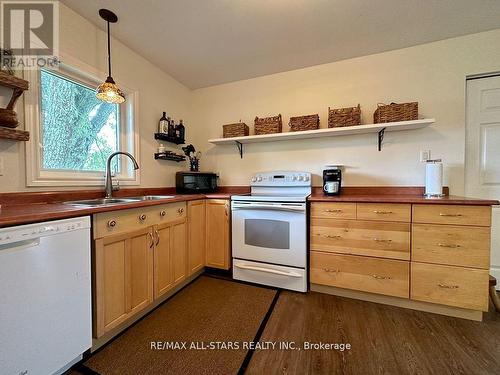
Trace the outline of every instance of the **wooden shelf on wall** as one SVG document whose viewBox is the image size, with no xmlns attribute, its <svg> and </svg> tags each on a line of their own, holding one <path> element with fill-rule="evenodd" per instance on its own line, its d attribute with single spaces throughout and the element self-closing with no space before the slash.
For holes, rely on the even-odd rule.
<svg viewBox="0 0 500 375">
<path fill-rule="evenodd" d="M 29 89 L 29 82 L 23 79 L 14 76 L 2 71 L 0 71 L 0 85 L 14 89 L 19 89 L 24 91 Z"/>
<path fill-rule="evenodd" d="M 431 118 L 429 119 L 424 119 L 386 123 L 369 124 L 345 127 L 329 128 L 325 128 L 314 130 L 291 132 L 285 132 L 273 134 L 244 136 L 240 137 L 211 139 L 207 142 L 217 145 L 237 144 L 240 156 L 243 157 L 243 145 L 251 143 L 271 142 L 304 139 L 332 137 L 371 133 L 376 133 L 378 137 L 378 150 L 381 150 L 384 134 L 386 132 L 395 131 L 412 130 L 426 127 L 434 123 L 435 119 Z"/>
<path fill-rule="evenodd" d="M 13 89 L 12 96 L 6 108 L 4 109 L 0 109 L 1 118 L 0 123 L 0 139 L 7 139 L 17 141 L 29 141 L 29 132 L 5 126 L 2 126 L 2 121 L 5 124 L 14 122 L 14 125 L 17 125 L 16 115 L 13 109 L 16 102 L 23 92 L 29 88 L 29 82 L 23 79 L 14 76 L 0 70 L 0 86 L 7 87 Z"/>
<path fill-rule="evenodd" d="M 28 141 L 30 137 L 29 133 L 28 131 L 20 130 L 13 129 L 0 126 L 0 139 L 6 139 L 18 141 Z"/>
</svg>

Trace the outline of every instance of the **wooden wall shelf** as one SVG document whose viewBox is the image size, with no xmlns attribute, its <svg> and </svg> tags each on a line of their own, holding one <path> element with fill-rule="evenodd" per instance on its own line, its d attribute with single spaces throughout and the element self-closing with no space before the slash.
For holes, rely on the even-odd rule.
<svg viewBox="0 0 500 375">
<path fill-rule="evenodd" d="M 28 141 L 30 137 L 30 135 L 28 131 L 20 130 L 13 129 L 0 126 L 0 139 L 6 139 L 20 141 Z"/>
<path fill-rule="evenodd" d="M 256 135 L 227 138 L 210 139 L 209 142 L 216 145 L 232 144 L 236 144 L 238 148 L 241 158 L 243 155 L 243 144 L 303 139 L 319 138 L 360 134 L 373 133 L 378 134 L 378 149 L 380 152 L 385 132 L 409 130 L 417 129 L 426 127 L 434 123 L 436 119 L 420 119 L 418 120 L 372 124 L 333 128 L 326 128 L 315 130 L 275 133 L 277 134 Z"/>
<path fill-rule="evenodd" d="M 0 109 L 0 139 L 7 139 L 19 141 L 29 141 L 29 132 L 15 129 L 13 128 L 18 125 L 16 113 L 13 110 L 16 102 L 23 92 L 29 88 L 29 82 L 23 79 L 14 76 L 0 70 L 0 86 L 7 87 L 13 89 L 12 96 L 6 108 L 4 109 Z"/>
<path fill-rule="evenodd" d="M 24 91 L 29 89 L 29 82 L 23 79 L 14 76 L 2 71 L 0 71 L 0 85 L 14 89 L 19 89 Z"/>
</svg>

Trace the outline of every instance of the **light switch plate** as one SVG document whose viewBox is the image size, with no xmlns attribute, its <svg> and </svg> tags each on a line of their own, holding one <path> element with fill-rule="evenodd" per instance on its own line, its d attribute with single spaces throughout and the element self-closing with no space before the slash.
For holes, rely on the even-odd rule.
<svg viewBox="0 0 500 375">
<path fill-rule="evenodd" d="M 420 150 L 420 162 L 426 162 L 431 159 L 431 151 L 429 150 Z"/>
</svg>

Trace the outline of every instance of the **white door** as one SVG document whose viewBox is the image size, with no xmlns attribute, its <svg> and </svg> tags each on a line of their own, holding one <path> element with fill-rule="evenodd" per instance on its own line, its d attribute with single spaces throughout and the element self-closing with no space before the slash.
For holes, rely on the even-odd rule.
<svg viewBox="0 0 500 375">
<path fill-rule="evenodd" d="M 497 76 L 468 80 L 467 85 L 466 157 L 465 166 L 465 177 L 466 196 L 479 198 L 500 200 L 500 75 Z M 495 206 L 493 210 L 492 231 L 491 274 L 500 281 L 500 206 Z"/>
</svg>

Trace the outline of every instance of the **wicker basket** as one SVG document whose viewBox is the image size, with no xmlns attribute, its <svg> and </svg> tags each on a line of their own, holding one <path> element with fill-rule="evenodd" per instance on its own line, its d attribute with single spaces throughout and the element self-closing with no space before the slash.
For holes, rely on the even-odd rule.
<svg viewBox="0 0 500 375">
<path fill-rule="evenodd" d="M 361 124 L 361 111 L 359 103 L 356 107 L 351 107 L 336 109 L 331 109 L 329 106 L 328 113 L 329 111 L 328 120 L 328 128 L 353 126 Z"/>
<path fill-rule="evenodd" d="M 271 134 L 278 133 L 282 133 L 282 118 L 280 113 L 278 116 L 275 116 L 264 118 L 255 117 L 255 135 Z"/>
<path fill-rule="evenodd" d="M 236 137 L 247 136 L 249 135 L 249 128 L 245 123 L 239 122 L 240 123 L 235 123 L 231 124 L 223 125 L 223 137 L 226 138 Z"/>
<path fill-rule="evenodd" d="M 408 103 L 392 103 L 388 105 L 378 103 L 378 107 L 374 113 L 374 123 L 382 123 L 414 120 L 418 119 L 418 102 L 412 102 Z"/>
<path fill-rule="evenodd" d="M 290 131 L 301 131 L 314 130 L 319 128 L 319 122 L 320 122 L 318 113 L 317 114 L 309 115 L 295 117 L 291 117 L 289 123 Z"/>
</svg>

